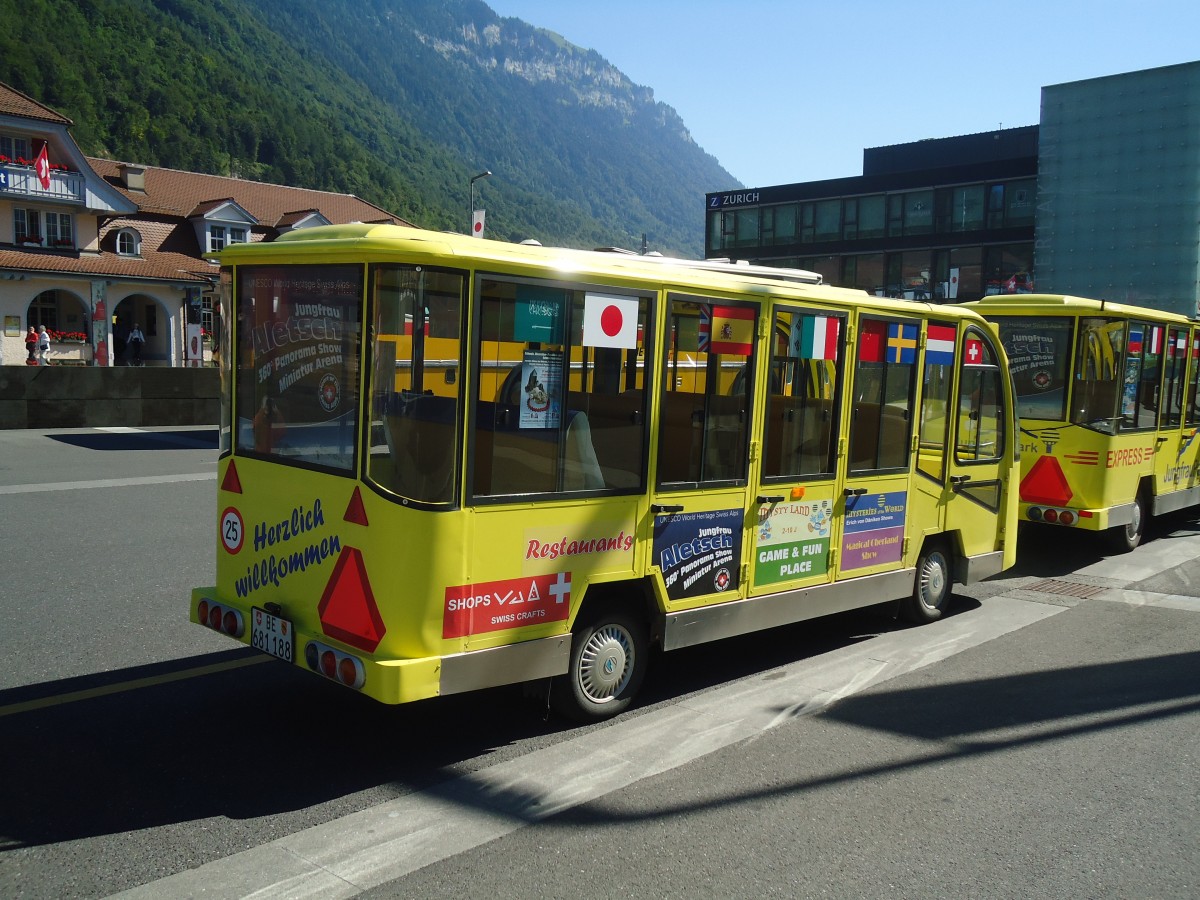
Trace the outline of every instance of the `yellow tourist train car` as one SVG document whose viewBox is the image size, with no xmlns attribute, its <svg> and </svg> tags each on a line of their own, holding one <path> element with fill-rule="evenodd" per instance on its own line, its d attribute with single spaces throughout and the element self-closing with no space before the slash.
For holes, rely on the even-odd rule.
<svg viewBox="0 0 1200 900">
<path fill-rule="evenodd" d="M 1021 520 L 1102 532 L 1115 550 L 1128 552 L 1139 544 L 1150 516 L 1199 504 L 1197 379 L 1200 375 L 1200 335 L 1196 323 L 1178 315 L 1140 307 L 1070 296 L 1034 294 L 990 297 L 968 304 L 998 326 L 1014 381 L 1021 428 Z"/>
<path fill-rule="evenodd" d="M 215 583 L 192 591 L 190 619 L 388 704 L 512 683 L 544 684 L 555 709 L 582 719 L 604 718 L 627 707 L 643 679 L 652 645 L 670 650 L 890 600 L 914 622 L 941 617 L 953 583 L 977 580 L 1012 564 L 1015 553 L 1017 442 L 1013 395 L 996 331 L 973 311 L 890 300 L 825 285 L 811 272 L 511 244 L 386 225 L 307 228 L 270 243 L 231 245 L 220 253 L 223 383 Z"/>
</svg>

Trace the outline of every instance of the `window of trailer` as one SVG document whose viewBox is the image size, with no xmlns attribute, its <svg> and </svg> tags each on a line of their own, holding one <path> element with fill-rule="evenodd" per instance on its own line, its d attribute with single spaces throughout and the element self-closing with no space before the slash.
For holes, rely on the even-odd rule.
<svg viewBox="0 0 1200 900">
<path fill-rule="evenodd" d="M 459 443 L 460 401 L 462 394 L 462 330 L 467 278 L 463 272 L 410 265 L 380 265 L 373 267 L 370 286 L 372 317 L 371 370 L 372 430 L 366 477 L 386 492 L 423 503 L 450 504 L 458 498 L 457 475 L 461 458 Z"/>
<path fill-rule="evenodd" d="M 927 326 L 927 337 L 921 403 L 920 420 L 918 425 L 919 445 L 917 471 L 937 481 L 943 481 L 945 452 L 948 442 L 948 431 L 951 421 L 951 392 L 956 354 L 957 326 L 952 322 L 940 322 L 930 321 Z"/>
<path fill-rule="evenodd" d="M 1115 433 L 1119 419 L 1118 408 L 1122 390 L 1122 374 L 1120 368 L 1125 346 L 1125 320 L 1083 316 L 1079 321 L 1070 421 L 1106 433 Z"/>
<path fill-rule="evenodd" d="M 1065 418 L 1066 404 L 1075 320 L 1067 317 L 1006 317 L 997 317 L 996 323 L 1007 355 L 1016 393 L 1017 412 L 1020 417 L 1060 421 Z"/>
<path fill-rule="evenodd" d="M 995 462 L 1002 456 L 1006 439 L 1003 400 L 1003 382 L 1006 376 L 999 366 L 998 357 L 990 341 L 979 329 L 972 327 L 967 329 L 964 335 L 956 446 L 956 459 L 961 463 Z"/>
<path fill-rule="evenodd" d="M 1128 327 L 1120 412 L 1120 426 L 1122 430 L 1142 430 L 1156 427 L 1160 395 L 1160 367 L 1163 345 L 1166 335 L 1166 327 L 1155 323 L 1131 321 Z"/>
<path fill-rule="evenodd" d="M 670 295 L 660 418 L 657 479 L 659 485 L 692 485 L 744 481 L 747 476 L 747 448 L 750 404 L 755 362 L 756 308 L 722 299 L 678 294 Z"/>
<path fill-rule="evenodd" d="M 600 491 L 631 492 L 645 488 L 648 363 L 644 348 L 651 342 L 652 295 L 609 287 L 556 283 L 492 276 L 478 276 L 478 336 L 473 347 L 477 379 L 472 417 L 471 482 L 475 498 L 560 495 L 567 492 Z"/>
<path fill-rule="evenodd" d="M 1164 349 L 1164 372 L 1161 394 L 1161 415 L 1160 428 L 1177 428 L 1182 424 L 1185 401 L 1186 383 L 1185 379 L 1188 356 L 1188 331 L 1185 327 L 1171 326 L 1168 330 L 1166 343 Z"/>
<path fill-rule="evenodd" d="M 864 317 L 859 324 L 853 385 L 854 399 L 850 428 L 849 468 L 851 472 L 904 469 L 908 465 L 920 324 L 915 321 L 889 321 Z"/>
<path fill-rule="evenodd" d="M 775 309 L 772 333 L 772 350 L 764 439 L 763 480 L 831 476 L 834 470 L 841 378 L 844 355 L 845 315 L 825 310 L 781 307 Z"/>
<path fill-rule="evenodd" d="M 237 270 L 237 360 L 236 403 L 238 452 L 347 472 L 354 470 L 360 351 L 360 323 L 363 292 L 363 268 L 357 265 L 242 267 Z"/>
</svg>

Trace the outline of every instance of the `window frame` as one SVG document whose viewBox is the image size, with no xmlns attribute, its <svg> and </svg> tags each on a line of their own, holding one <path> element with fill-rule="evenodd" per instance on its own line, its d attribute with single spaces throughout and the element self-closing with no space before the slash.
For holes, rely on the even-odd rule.
<svg viewBox="0 0 1200 900">
<path fill-rule="evenodd" d="M 465 451 L 467 457 L 463 504 L 476 507 L 518 503 L 541 503 L 600 496 L 636 495 L 644 493 L 648 484 L 650 391 L 654 389 L 654 323 L 659 295 L 654 289 L 565 279 L 542 279 L 501 272 L 476 270 L 472 280 L 471 338 L 464 350 L 473 376 L 464 402 L 468 423 Z M 496 340 L 486 334 L 484 284 L 496 282 L 531 289 L 565 292 L 566 302 L 560 327 L 562 363 L 556 375 L 564 395 L 557 425 L 557 461 L 555 490 L 497 492 L 489 479 L 487 493 L 478 490 L 481 445 L 480 424 L 486 413 L 483 404 L 498 404 L 512 371 L 498 383 L 496 400 L 483 397 L 483 342 Z M 570 393 L 608 396 L 607 392 L 594 390 L 597 371 L 596 350 L 609 349 L 583 344 L 583 318 L 588 294 L 614 296 L 639 301 L 638 347 L 618 350 L 626 357 L 620 367 L 619 379 L 627 385 L 632 376 L 633 385 L 624 391 L 637 390 L 637 379 L 642 379 L 634 424 L 638 427 L 640 447 L 636 486 L 563 487 L 569 428 L 572 420 L 565 406 Z M 545 341 L 527 340 L 509 342 L 526 344 L 521 360 L 510 361 L 513 369 L 524 365 L 527 352 L 560 352 L 527 346 L 551 344 Z M 581 388 L 590 383 L 592 390 L 572 391 L 572 385 L 578 378 Z M 600 429 L 589 426 L 594 450 Z M 512 312 L 515 326 L 516 302 L 514 298 Z M 578 369 L 572 350 L 579 352 Z M 631 370 L 629 353 L 634 354 Z M 488 465 L 495 463 L 494 454 Z"/>
</svg>

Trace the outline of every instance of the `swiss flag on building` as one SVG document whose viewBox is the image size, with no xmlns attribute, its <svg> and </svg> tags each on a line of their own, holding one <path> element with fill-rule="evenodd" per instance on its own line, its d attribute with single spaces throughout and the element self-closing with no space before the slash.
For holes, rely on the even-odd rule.
<svg viewBox="0 0 1200 900">
<path fill-rule="evenodd" d="M 40 150 L 35 160 L 35 170 L 42 188 L 49 189 L 50 185 L 50 167 L 48 159 L 48 146 L 46 142 L 43 142 Z"/>
</svg>

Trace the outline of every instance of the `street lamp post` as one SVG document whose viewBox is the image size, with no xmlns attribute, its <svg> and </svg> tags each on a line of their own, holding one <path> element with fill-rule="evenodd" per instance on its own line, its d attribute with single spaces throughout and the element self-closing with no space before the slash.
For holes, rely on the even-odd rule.
<svg viewBox="0 0 1200 900">
<path fill-rule="evenodd" d="M 474 193 L 474 183 L 478 180 L 492 175 L 491 171 L 486 170 L 475 175 L 470 178 L 469 186 L 470 190 L 468 218 L 469 228 L 469 233 L 473 233 L 474 214 L 475 210 Z"/>
</svg>

